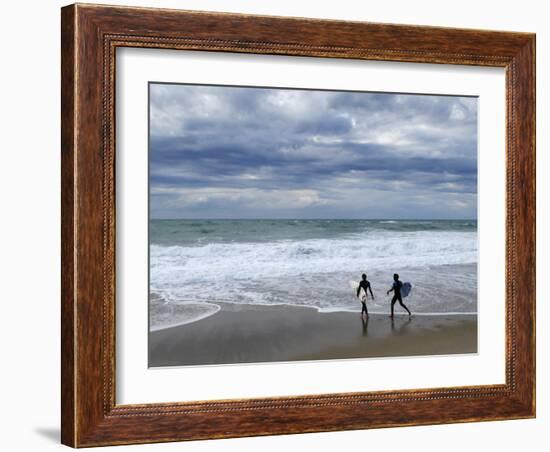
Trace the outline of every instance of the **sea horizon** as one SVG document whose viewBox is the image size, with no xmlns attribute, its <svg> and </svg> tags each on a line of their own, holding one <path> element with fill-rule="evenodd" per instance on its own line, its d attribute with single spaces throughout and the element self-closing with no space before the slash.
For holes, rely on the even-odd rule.
<svg viewBox="0 0 550 452">
<path fill-rule="evenodd" d="M 244 221 L 267 220 L 271 220 L 275 221 L 280 220 L 284 221 L 287 220 L 301 220 L 305 221 L 310 220 L 314 221 L 317 220 L 327 221 L 331 220 L 344 221 L 423 221 L 477 221 L 477 218 L 432 218 L 428 217 L 424 218 L 399 218 L 391 217 L 369 218 L 352 218 L 322 217 L 309 217 L 305 218 L 295 217 L 268 217 L 246 218 L 214 217 L 196 217 L 176 218 L 174 217 L 170 218 L 150 217 L 148 221 L 157 220 L 166 221 L 177 220 L 182 221 L 205 220 L 228 221 Z"/>
</svg>

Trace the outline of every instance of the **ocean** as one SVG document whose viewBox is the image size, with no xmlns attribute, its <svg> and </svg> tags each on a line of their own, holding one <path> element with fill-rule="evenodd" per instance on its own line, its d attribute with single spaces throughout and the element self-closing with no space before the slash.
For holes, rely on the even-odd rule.
<svg viewBox="0 0 550 452">
<path fill-rule="evenodd" d="M 477 314 L 477 222 L 473 220 L 184 220 L 154 220 L 150 222 L 150 329 L 155 330 L 199 320 L 218 311 L 221 304 L 246 305 L 286 305 L 309 306 L 322 312 L 343 311 L 360 311 L 361 306 L 354 294 L 354 283 L 366 272 L 373 288 L 375 300 L 368 299 L 369 313 L 388 314 L 390 297 L 385 293 L 391 286 L 393 273 L 399 273 L 401 281 L 413 284 L 411 295 L 403 300 L 414 314 L 430 315 Z M 398 303 L 395 313 L 401 313 Z"/>
</svg>

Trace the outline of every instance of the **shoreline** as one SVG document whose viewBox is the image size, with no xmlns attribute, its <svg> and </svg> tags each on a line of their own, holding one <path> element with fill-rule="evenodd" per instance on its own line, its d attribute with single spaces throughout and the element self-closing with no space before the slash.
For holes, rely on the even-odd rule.
<svg viewBox="0 0 550 452">
<path fill-rule="evenodd" d="M 312 309 L 320 314 L 348 313 L 357 314 L 361 314 L 361 308 L 322 308 L 315 306 L 299 305 L 287 303 L 261 304 L 257 304 L 217 302 L 210 302 L 207 304 L 218 308 L 213 311 L 205 313 L 203 317 L 199 317 L 177 321 L 172 324 L 168 324 L 165 326 L 150 326 L 149 332 L 156 332 L 170 329 L 189 324 L 198 322 L 216 314 L 221 310 L 223 305 L 227 311 L 240 311 L 244 305 L 245 309 L 264 308 L 283 307 L 293 309 Z M 477 312 L 415 312 L 412 316 L 417 317 L 476 316 Z M 169 306 L 173 309 L 172 314 L 177 315 L 177 308 L 182 308 L 183 312 L 190 306 L 201 306 L 201 304 L 188 303 L 184 304 L 178 304 L 176 303 Z M 389 317 L 389 313 L 374 312 L 369 314 L 372 316 Z M 405 317 L 409 315 L 405 312 L 395 312 L 395 317 Z"/>
<path fill-rule="evenodd" d="M 285 305 L 240 305 L 219 303 L 220 310 L 200 320 L 149 332 L 149 367 L 233 364 L 363 358 L 396 357 L 477 353 L 477 315 L 468 314 L 414 315 L 410 318 L 397 312 L 393 320 L 386 314 L 371 314 L 367 322 L 363 320 L 358 312 L 348 311 L 323 312 L 314 307 L 300 307 Z"/>
<path fill-rule="evenodd" d="M 257 306 L 268 308 L 283 307 L 290 309 L 305 307 L 311 307 L 323 314 L 337 312 L 360 312 L 361 306 L 351 285 L 358 285 L 361 272 L 340 271 L 333 273 L 288 276 L 273 275 L 259 283 L 256 278 L 250 279 L 230 279 L 223 283 L 213 283 L 206 286 L 194 284 L 186 285 L 172 292 L 168 290 L 166 295 L 151 288 L 149 299 L 149 324 L 152 329 L 159 330 L 195 321 L 214 314 L 218 310 L 218 306 L 227 305 L 226 310 L 248 305 L 247 310 Z M 477 311 L 477 264 L 445 264 L 426 267 L 396 268 L 391 270 L 400 274 L 405 282 L 412 281 L 413 291 L 403 302 L 417 315 L 454 315 L 466 314 L 475 315 Z M 368 299 L 368 312 L 384 315 L 390 311 L 390 298 L 385 291 L 391 287 L 391 271 L 374 269 L 368 272 L 368 278 L 371 283 L 376 299 Z M 295 301 L 304 302 L 303 306 Z M 443 308 L 449 312 L 442 313 Z M 186 301 L 180 304 L 178 300 Z"/>
</svg>

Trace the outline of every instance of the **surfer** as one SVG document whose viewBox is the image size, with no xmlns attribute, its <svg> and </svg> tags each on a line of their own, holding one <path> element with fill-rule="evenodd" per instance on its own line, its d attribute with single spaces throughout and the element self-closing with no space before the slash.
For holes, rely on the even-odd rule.
<svg viewBox="0 0 550 452">
<path fill-rule="evenodd" d="M 365 297 L 361 299 L 362 307 L 361 315 L 362 317 L 365 312 L 367 319 L 369 315 L 366 304 L 366 300 L 368 295 L 367 290 L 370 292 L 372 299 L 374 299 L 374 297 L 371 286 L 370 282 L 367 280 L 367 276 L 366 274 L 362 274 L 362 279 L 360 282 L 358 288 L 357 286 L 357 291 L 356 295 L 358 298 L 361 290 L 362 288 L 365 294 Z"/>
<path fill-rule="evenodd" d="M 408 313 L 411 317 L 411 312 L 403 302 L 402 299 L 401 290 L 403 283 L 399 279 L 399 275 L 394 273 L 393 277 L 394 281 L 391 289 L 387 291 L 388 296 L 393 290 L 394 295 L 391 301 L 391 318 L 395 317 L 394 316 L 394 306 L 397 300 L 400 304 Z"/>
</svg>

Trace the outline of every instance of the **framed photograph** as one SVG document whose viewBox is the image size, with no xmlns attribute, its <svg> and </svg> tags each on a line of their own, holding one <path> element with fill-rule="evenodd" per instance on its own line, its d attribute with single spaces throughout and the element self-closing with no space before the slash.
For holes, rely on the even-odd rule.
<svg viewBox="0 0 550 452">
<path fill-rule="evenodd" d="M 524 418 L 535 417 L 535 38 L 534 34 L 77 4 L 62 10 L 62 443 L 79 447 Z"/>
</svg>

